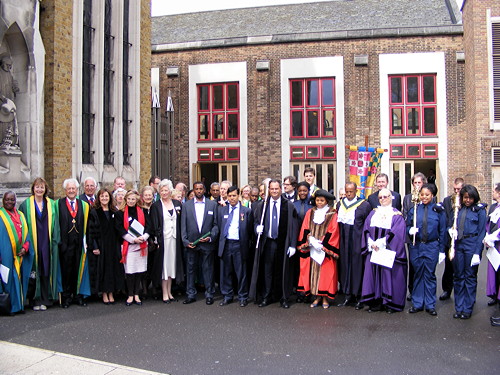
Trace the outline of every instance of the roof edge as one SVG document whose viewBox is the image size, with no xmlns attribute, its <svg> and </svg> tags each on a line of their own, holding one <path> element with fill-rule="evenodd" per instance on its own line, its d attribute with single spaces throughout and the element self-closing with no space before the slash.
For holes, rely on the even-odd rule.
<svg viewBox="0 0 500 375">
<path fill-rule="evenodd" d="M 225 38 L 208 40 L 184 42 L 161 44 L 152 45 L 152 53 L 171 51 L 178 51 L 182 50 L 230 47 L 247 45 L 287 43 L 296 42 L 304 42 L 334 40 L 373 38 L 396 37 L 419 36 L 446 35 L 463 35 L 463 25 L 457 24 L 458 25 L 438 26 L 429 26 L 401 28 L 362 29 L 304 33 L 267 35 L 244 37 Z"/>
</svg>

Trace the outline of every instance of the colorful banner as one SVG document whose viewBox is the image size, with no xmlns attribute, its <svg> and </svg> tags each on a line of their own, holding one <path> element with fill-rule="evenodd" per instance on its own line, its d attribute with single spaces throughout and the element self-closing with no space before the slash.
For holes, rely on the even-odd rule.
<svg viewBox="0 0 500 375">
<path fill-rule="evenodd" d="M 356 183 L 358 187 L 358 196 L 362 198 L 367 198 L 372 192 L 375 179 L 384 151 L 384 149 L 378 148 L 367 148 L 365 147 L 349 146 L 349 167 L 350 181 Z"/>
</svg>

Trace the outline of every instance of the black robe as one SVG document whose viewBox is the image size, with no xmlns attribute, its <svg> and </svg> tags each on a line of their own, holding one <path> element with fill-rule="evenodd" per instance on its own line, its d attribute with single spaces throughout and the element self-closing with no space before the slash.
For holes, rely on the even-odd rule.
<svg viewBox="0 0 500 375">
<path fill-rule="evenodd" d="M 109 293 L 113 293 L 124 289 L 124 268 L 121 262 L 121 245 L 115 229 L 114 216 L 114 212 L 111 211 L 105 212 L 102 208 L 90 210 L 89 219 L 88 254 L 91 289 L 93 294 L 100 292 Z M 100 255 L 94 255 L 92 250 L 100 249 Z"/>
</svg>

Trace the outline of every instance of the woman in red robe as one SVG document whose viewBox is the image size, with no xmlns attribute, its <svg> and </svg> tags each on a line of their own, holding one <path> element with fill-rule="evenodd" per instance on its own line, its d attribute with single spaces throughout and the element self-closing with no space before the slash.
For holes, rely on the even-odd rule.
<svg viewBox="0 0 500 375">
<path fill-rule="evenodd" d="M 315 298 L 310 307 L 317 307 L 322 299 L 322 307 L 326 309 L 329 307 L 328 298 L 334 298 L 338 288 L 337 260 L 339 256 L 339 232 L 337 220 L 337 214 L 335 208 L 329 205 L 334 199 L 333 195 L 321 189 L 317 191 L 314 198 L 315 206 L 307 212 L 304 218 L 299 236 L 298 248 L 300 252 L 300 273 L 297 291 L 303 292 L 306 296 L 312 294 Z"/>
</svg>

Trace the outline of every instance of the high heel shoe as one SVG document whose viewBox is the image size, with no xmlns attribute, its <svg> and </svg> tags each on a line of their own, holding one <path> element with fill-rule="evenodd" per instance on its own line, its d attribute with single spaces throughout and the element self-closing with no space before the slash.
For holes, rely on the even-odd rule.
<svg viewBox="0 0 500 375">
<path fill-rule="evenodd" d="M 134 299 L 134 303 L 137 305 L 141 306 L 143 304 L 142 301 L 139 301 Z"/>
<path fill-rule="evenodd" d="M 127 306 L 131 306 L 134 302 L 134 300 L 130 301 L 130 303 L 127 299 L 125 302 L 126 307 Z"/>
<path fill-rule="evenodd" d="M 165 299 L 164 298 L 163 303 L 168 304 L 172 303 L 171 302 L 170 299 Z"/>
</svg>

